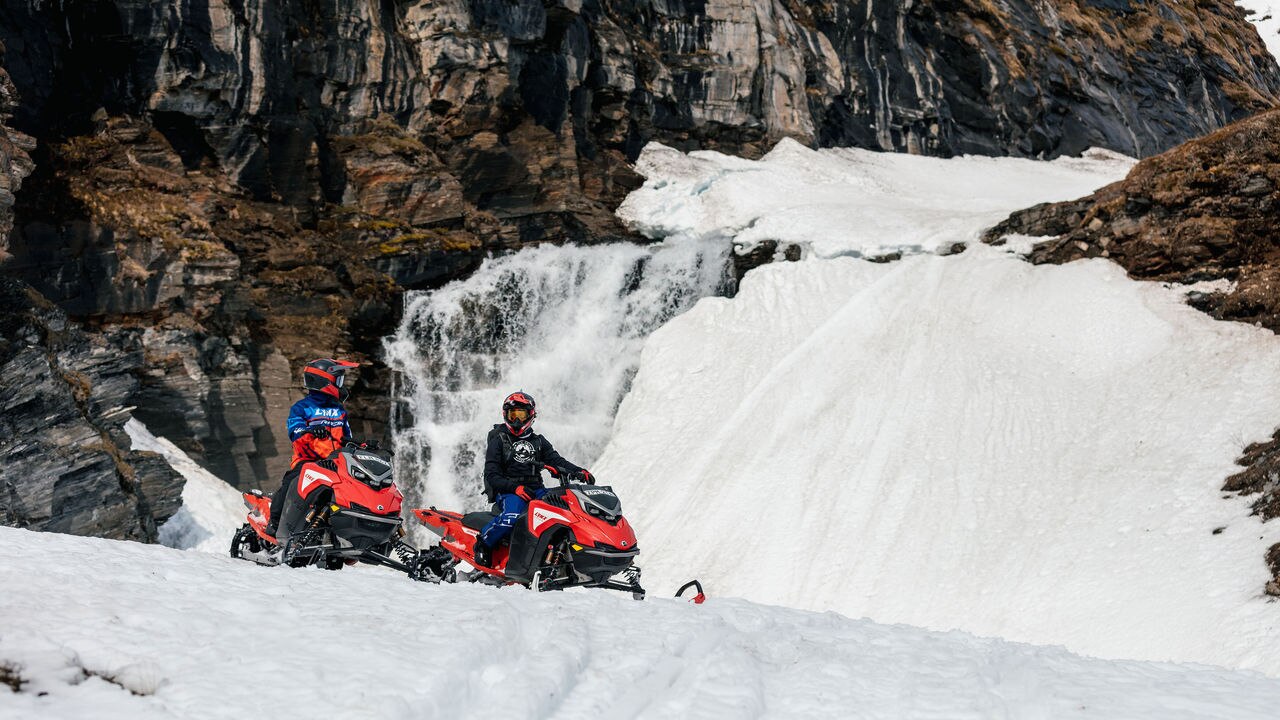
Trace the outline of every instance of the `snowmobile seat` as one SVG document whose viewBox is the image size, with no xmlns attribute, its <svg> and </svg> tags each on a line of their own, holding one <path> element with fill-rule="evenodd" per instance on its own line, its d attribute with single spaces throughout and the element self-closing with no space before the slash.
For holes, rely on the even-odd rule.
<svg viewBox="0 0 1280 720">
<path fill-rule="evenodd" d="M 478 511 L 465 514 L 462 518 L 461 522 L 466 527 L 477 530 L 481 530 L 497 516 L 493 513 L 484 511 Z"/>
</svg>

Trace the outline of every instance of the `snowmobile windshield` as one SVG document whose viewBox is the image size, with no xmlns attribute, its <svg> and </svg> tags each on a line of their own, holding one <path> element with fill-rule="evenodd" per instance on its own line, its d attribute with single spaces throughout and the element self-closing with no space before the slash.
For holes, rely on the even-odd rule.
<svg viewBox="0 0 1280 720">
<path fill-rule="evenodd" d="M 619 499 L 610 487 L 598 487 L 574 487 L 572 491 L 577 497 L 584 510 L 590 514 L 609 520 L 613 520 L 621 514 L 621 504 Z"/>
<path fill-rule="evenodd" d="M 385 458 L 379 454 L 363 451 L 345 453 L 347 467 L 352 477 L 375 489 L 382 489 L 392 484 L 392 474 L 389 459 Z"/>
</svg>

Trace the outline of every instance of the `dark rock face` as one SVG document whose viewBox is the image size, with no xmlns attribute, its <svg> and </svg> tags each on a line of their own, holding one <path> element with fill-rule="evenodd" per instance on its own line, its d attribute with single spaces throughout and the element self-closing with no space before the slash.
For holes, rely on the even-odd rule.
<svg viewBox="0 0 1280 720">
<path fill-rule="evenodd" d="M 28 283 L 119 353 L 140 359 L 127 402 L 141 419 L 241 487 L 272 485 L 289 456 L 281 430 L 303 361 L 336 355 L 366 361 L 351 402 L 358 434 L 379 434 L 388 415 L 386 370 L 377 362 L 381 339 L 398 321 L 403 289 L 435 287 L 474 269 L 486 255 L 539 242 L 631 240 L 611 212 L 640 179 L 627 164 L 649 140 L 757 157 L 779 138 L 945 155 L 968 152 L 1049 157 L 1097 145 L 1139 155 L 1156 152 L 1277 102 L 1280 74 L 1255 32 L 1229 0 L 1183 4 L 1010 1 L 800 3 L 793 0 L 405 0 L 397 2 L 221 0 L 88 0 L 81 2 L 11 2 L 0 7 L 4 62 L 22 99 L 10 124 L 38 139 L 35 171 L 18 194 L 6 272 Z M 28 138 L 6 130 L 0 146 L 0 231 L 9 192 L 30 169 L 19 150 L 32 148 Z M 0 80 L 0 101 L 14 95 Z"/>
<path fill-rule="evenodd" d="M 140 353 L 124 353 L 69 323 L 64 313 L 17 280 L 0 277 L 0 301 L 7 310 L 0 318 L 0 453 L 5 459 L 0 483 L 0 523 L 35 529 L 154 542 L 158 526 L 180 508 L 183 479 L 155 454 L 129 451 L 131 443 L 122 428 L 130 416 L 124 402 L 136 391 L 136 373 L 144 361 Z"/>
<path fill-rule="evenodd" d="M 16 195 L 24 180 L 34 169 L 29 153 L 36 148 L 34 138 L 19 132 L 9 126 L 12 113 L 18 104 L 17 92 L 6 71 L 0 67 L 0 262 L 8 257 L 8 239 L 13 226 Z M 0 45 L 0 56 L 5 50 Z"/>
<path fill-rule="evenodd" d="M 100 0 L 82 3 L 11 3 L 0 18 L 0 35 L 10 47 L 7 64 L 25 100 L 17 125 L 83 135 L 95 111 L 150 117 L 190 167 L 212 162 L 260 199 L 278 198 L 289 204 L 342 203 L 406 192 L 415 181 L 371 191 L 367 173 L 412 168 L 439 178 L 417 180 L 426 198 L 400 210 L 418 223 L 433 217 L 457 217 L 460 198 L 499 214 L 570 208 L 580 196 L 608 203 L 636 181 L 624 164 L 648 139 L 752 155 L 784 136 L 819 145 L 848 145 L 939 154 L 970 153 L 1052 156 L 1098 145 L 1137 156 L 1154 154 L 1275 103 L 1280 96 L 1280 73 L 1241 10 L 1228 0 L 1184 4 L 951 0 L 947 2 L 864 1 L 804 3 L 791 1 L 439 0 L 374 4 L 339 0 L 324 3 L 200 0 L 143 3 Z M 351 156 L 371 120 L 405 130 L 411 143 L 402 162 L 351 171 Z"/>
</svg>

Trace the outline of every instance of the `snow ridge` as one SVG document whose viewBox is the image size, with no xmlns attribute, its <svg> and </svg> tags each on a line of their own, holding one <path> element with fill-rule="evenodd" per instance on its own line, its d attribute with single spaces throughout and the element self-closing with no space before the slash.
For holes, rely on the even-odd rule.
<svg viewBox="0 0 1280 720">
<path fill-rule="evenodd" d="M 603 592 L 530 593 L 524 590 L 418 584 L 390 572 L 357 568 L 334 572 L 258 567 L 228 558 L 135 544 L 0 528 L 0 616 L 0 657 L 27 682 L 17 694 L 0 687 L 0 717 L 16 720 L 90 718 L 243 720 L 270 711 L 294 717 L 463 718 L 692 718 L 759 717 L 987 720 L 991 718 L 1088 717 L 1164 720 L 1273 718 L 1280 682 L 1259 675 L 1200 667 L 1105 661 L 1075 656 L 1059 648 L 1039 648 L 953 632 L 945 634 L 730 600 L 713 600 L 702 606 L 660 598 L 641 603 Z"/>
</svg>

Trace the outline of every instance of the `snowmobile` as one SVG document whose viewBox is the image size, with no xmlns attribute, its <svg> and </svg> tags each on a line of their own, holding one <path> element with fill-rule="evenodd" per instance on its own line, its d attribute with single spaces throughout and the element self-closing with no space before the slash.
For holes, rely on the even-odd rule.
<svg viewBox="0 0 1280 720">
<path fill-rule="evenodd" d="M 533 500 L 510 534 L 510 542 L 491 549 L 491 567 L 478 566 L 474 560 L 474 548 L 479 531 L 496 516 L 493 512 L 480 511 L 463 514 L 429 507 L 414 509 L 413 514 L 441 538 L 438 544 L 424 549 L 411 564 L 410 576 L 418 580 L 456 582 L 460 576 L 455 566 L 463 561 L 476 569 L 460 575 L 462 579 L 496 585 L 521 584 L 539 591 L 558 590 L 574 586 L 605 588 L 628 592 L 639 601 L 646 593 L 640 585 L 640 569 L 632 563 L 638 552 L 635 534 L 621 512 L 621 502 L 609 486 L 570 484 L 548 490 L 541 498 Z"/>
<path fill-rule="evenodd" d="M 390 454 L 372 445 L 348 443 L 327 458 L 303 464 L 297 477 L 295 492 L 289 492 L 276 537 L 269 535 L 266 530 L 270 515 L 271 498 L 257 489 L 243 494 L 248 511 L 247 522 L 235 533 L 230 550 L 231 556 L 265 565 L 283 564 L 293 567 L 316 565 L 335 570 L 356 562 L 387 566 L 407 573 L 418 554 L 417 549 L 403 541 L 404 529 L 400 515 L 402 496 L 393 481 Z"/>
</svg>

